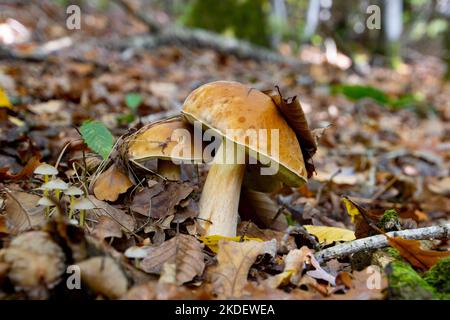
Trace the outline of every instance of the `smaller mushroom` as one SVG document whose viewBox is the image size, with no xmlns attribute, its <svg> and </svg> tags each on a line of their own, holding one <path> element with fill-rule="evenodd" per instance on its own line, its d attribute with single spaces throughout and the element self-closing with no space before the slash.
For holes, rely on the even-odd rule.
<svg viewBox="0 0 450 320">
<path fill-rule="evenodd" d="M 48 183 L 49 179 L 49 176 L 54 176 L 58 174 L 58 173 L 57 169 L 53 166 L 46 163 L 42 163 L 38 167 L 37 166 L 33 172 L 34 174 L 39 175 L 43 175 L 44 177 L 44 183 Z M 46 197 L 48 193 L 47 189 L 45 192 L 44 190 L 44 194 Z"/>
<path fill-rule="evenodd" d="M 79 188 L 75 186 L 71 186 L 66 190 L 65 189 L 64 194 L 70 197 L 69 220 L 70 219 L 72 219 L 72 217 L 74 209 L 74 204 L 75 196 L 79 196 L 85 194 L 82 192 L 84 191 Z"/>
<path fill-rule="evenodd" d="M 44 190 L 44 192 L 50 190 L 54 190 L 55 192 L 56 199 L 59 200 L 60 192 L 68 189 L 68 184 L 63 181 L 60 179 L 53 179 L 48 182 L 43 184 L 40 188 Z"/>
<path fill-rule="evenodd" d="M 88 210 L 96 208 L 95 207 L 93 203 L 87 198 L 81 198 L 74 203 L 74 207 L 73 208 L 80 211 L 80 217 L 79 224 L 81 227 L 84 226 L 85 218 L 85 210 Z"/>
<path fill-rule="evenodd" d="M 38 205 L 46 207 L 45 208 L 45 216 L 48 217 L 50 212 L 50 208 L 54 206 L 55 206 L 54 202 L 49 199 L 48 197 L 44 196 L 40 198 L 38 202 Z"/>
</svg>

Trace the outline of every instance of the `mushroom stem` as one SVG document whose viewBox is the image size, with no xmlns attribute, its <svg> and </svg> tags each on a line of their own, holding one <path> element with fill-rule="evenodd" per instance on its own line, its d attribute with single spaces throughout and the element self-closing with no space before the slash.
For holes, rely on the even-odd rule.
<svg viewBox="0 0 450 320">
<path fill-rule="evenodd" d="M 74 208 L 73 210 L 74 202 L 74 196 L 72 195 L 70 195 L 70 205 L 68 218 L 71 219 L 72 219 Z"/>
<path fill-rule="evenodd" d="M 79 223 L 80 227 L 83 227 L 85 222 L 85 211 L 84 209 L 80 209 L 80 218 Z"/>
<path fill-rule="evenodd" d="M 205 231 L 205 235 L 218 235 L 230 237 L 236 236 L 237 223 L 238 217 L 238 209 L 241 187 L 245 171 L 245 164 L 224 164 L 214 163 L 210 169 L 203 189 L 199 205 L 200 212 L 199 217 L 199 222 L 201 226 Z M 221 155 L 222 144 L 217 153 L 217 157 Z"/>
</svg>

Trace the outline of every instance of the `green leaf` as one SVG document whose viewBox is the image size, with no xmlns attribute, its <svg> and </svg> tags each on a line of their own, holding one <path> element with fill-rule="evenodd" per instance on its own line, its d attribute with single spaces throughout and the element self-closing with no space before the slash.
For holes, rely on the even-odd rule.
<svg viewBox="0 0 450 320">
<path fill-rule="evenodd" d="M 80 128 L 80 131 L 84 141 L 88 145 L 90 149 L 102 156 L 103 160 L 107 158 L 113 147 L 114 142 L 114 138 L 109 130 L 102 122 L 96 121 L 85 121 Z"/>
<path fill-rule="evenodd" d="M 376 101 L 382 104 L 389 104 L 390 101 L 388 96 L 384 92 L 380 90 L 370 86 L 354 85 L 339 85 L 333 88 L 334 93 L 341 93 L 351 100 L 359 100 L 365 98 L 371 98 Z"/>
<path fill-rule="evenodd" d="M 127 106 L 134 112 L 136 112 L 137 108 L 138 108 L 142 101 L 142 98 L 140 94 L 138 93 L 128 93 L 125 97 L 125 101 Z"/>
</svg>

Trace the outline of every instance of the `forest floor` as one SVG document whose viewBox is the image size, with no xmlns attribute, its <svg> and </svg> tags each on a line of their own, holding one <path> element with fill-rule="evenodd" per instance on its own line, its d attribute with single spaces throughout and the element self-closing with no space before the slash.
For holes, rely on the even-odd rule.
<svg viewBox="0 0 450 320">
<path fill-rule="evenodd" d="M 11 105 L 0 109 L 0 299 L 91 298 L 104 297 L 112 299 L 206 299 L 223 298 L 264 299 L 368 299 L 403 298 L 409 295 L 396 287 L 399 277 L 409 272 L 416 278 L 414 284 L 407 284 L 418 298 L 449 298 L 448 279 L 437 285 L 430 278 L 437 259 L 428 257 L 448 257 L 448 228 L 437 240 L 412 243 L 390 242 L 398 251 L 377 248 L 325 258 L 319 252 L 355 239 L 378 234 L 367 224 L 366 217 L 385 231 L 422 228 L 448 224 L 450 213 L 450 84 L 443 81 L 446 66 L 438 58 L 413 54 L 396 70 L 373 66 L 364 77 L 330 63 L 320 48 L 304 47 L 297 57 L 305 63 L 298 70 L 286 64 L 241 59 L 209 49 L 195 49 L 168 45 L 149 50 L 130 47 L 118 49 L 113 44 L 126 37 L 147 32 L 146 27 L 118 9 L 103 13 L 84 13 L 82 30 L 66 30 L 64 9 L 45 3 L 41 6 L 25 3 L 18 5 L 0 5 L 0 27 L 10 31 L 13 24 L 7 17 L 18 21 L 27 28 L 13 35 L 15 40 L 24 38 L 21 44 L 13 43 L 0 49 L 0 87 L 8 94 Z M 238 229 L 238 239 L 198 238 L 195 230 L 199 196 L 207 169 L 202 167 L 202 178 L 194 177 L 192 168 L 187 168 L 179 181 L 166 181 L 138 170 L 132 172 L 117 152 L 112 153 L 109 161 L 103 161 L 83 143 L 79 129 L 84 121 L 92 119 L 104 122 L 116 139 L 135 130 L 137 126 L 178 113 L 187 95 L 199 85 L 216 80 L 240 81 L 260 90 L 279 86 L 285 96 L 298 96 L 313 132 L 320 132 L 318 150 L 313 158 L 316 172 L 303 188 L 283 188 L 278 194 L 261 195 L 259 207 L 250 209 L 251 221 L 243 217 Z M 75 226 L 81 212 L 77 211 L 72 221 L 66 218 L 70 204 L 67 196 L 58 197 L 49 219 L 47 209 L 36 204 L 45 192 L 39 189 L 44 183 L 42 177 L 31 174 L 40 161 L 56 166 L 59 179 L 87 190 L 96 209 L 89 210 L 84 228 Z M 81 269 L 82 290 L 69 290 L 72 272 L 65 272 L 70 264 Z M 391 225 L 380 224 L 383 213 L 390 208 L 397 211 L 399 220 Z M 139 101 L 136 115 L 132 114 L 133 97 Z M 384 92 L 386 96 L 371 92 L 368 86 Z M 0 37 L 0 44 L 8 39 L 5 31 Z M 104 185 L 93 183 L 103 175 Z M 276 224 L 268 223 L 277 212 Z M 115 163 L 115 169 L 105 170 L 110 163 Z"/>
</svg>

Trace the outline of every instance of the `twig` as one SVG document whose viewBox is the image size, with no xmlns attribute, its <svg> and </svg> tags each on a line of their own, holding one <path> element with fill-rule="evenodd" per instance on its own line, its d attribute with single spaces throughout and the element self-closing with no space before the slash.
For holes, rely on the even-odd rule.
<svg viewBox="0 0 450 320">
<path fill-rule="evenodd" d="M 321 263 L 335 258 L 344 257 L 360 251 L 376 249 L 388 246 L 388 241 L 385 235 L 378 235 L 360 239 L 359 239 L 334 246 L 320 251 L 315 254 L 316 259 Z M 405 239 L 418 240 L 445 238 L 449 239 L 450 231 L 450 223 L 439 226 L 434 226 L 430 227 L 390 232 L 386 234 L 392 237 L 401 237 Z"/>
</svg>

